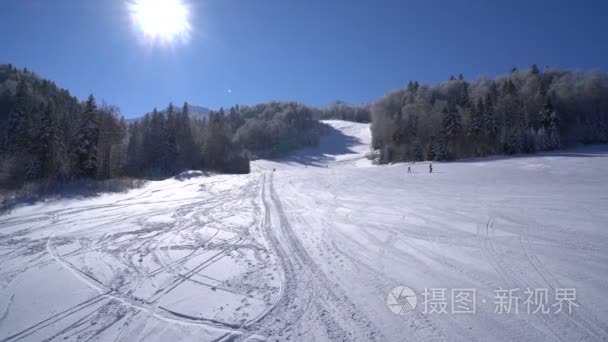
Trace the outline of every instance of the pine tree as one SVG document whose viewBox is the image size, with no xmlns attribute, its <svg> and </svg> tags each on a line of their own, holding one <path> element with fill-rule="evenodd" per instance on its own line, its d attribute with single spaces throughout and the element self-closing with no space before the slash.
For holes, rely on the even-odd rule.
<svg viewBox="0 0 608 342">
<path fill-rule="evenodd" d="M 435 136 L 431 136 L 426 148 L 426 159 L 429 160 L 434 160 L 435 158 L 435 152 L 436 146 L 435 148 L 436 140 Z"/>
<path fill-rule="evenodd" d="M 37 156 L 29 156 L 27 160 L 27 162 L 25 170 L 25 176 L 27 180 L 36 180 L 40 178 L 41 176 L 41 163 Z"/>
<path fill-rule="evenodd" d="M 422 147 L 419 141 L 416 141 L 413 146 L 413 152 L 412 152 L 414 160 L 419 161 L 420 161 L 424 160 L 423 151 Z"/>
<path fill-rule="evenodd" d="M 175 108 L 171 102 L 166 111 L 166 123 L 163 127 L 163 134 L 162 138 L 164 143 L 163 149 L 162 164 L 163 172 L 169 173 L 175 171 L 176 167 L 176 160 L 179 153 L 177 138 L 178 130 L 178 114 L 175 113 Z"/>
<path fill-rule="evenodd" d="M 11 154 L 16 155 L 24 152 L 29 142 L 28 111 L 28 105 L 29 97 L 27 87 L 25 82 L 23 79 L 17 84 L 16 101 L 9 115 L 7 137 L 7 149 Z"/>
<path fill-rule="evenodd" d="M 461 117 L 459 112 L 455 109 L 446 107 L 442 112 L 442 131 L 443 135 L 447 138 L 451 138 L 456 136 L 460 134 L 462 130 Z"/>
<path fill-rule="evenodd" d="M 461 91 L 461 95 L 459 101 L 458 100 L 458 105 L 463 108 L 467 108 L 471 105 L 469 95 L 468 87 L 468 83 L 464 82 L 463 81 L 463 86 Z"/>
<path fill-rule="evenodd" d="M 127 157 L 126 152 L 127 148 L 128 126 L 126 121 L 124 117 L 120 117 L 118 124 L 119 130 L 118 138 L 116 142 L 116 152 L 112 156 L 112 172 L 111 177 L 121 176 L 125 174 L 127 163 Z"/>
<path fill-rule="evenodd" d="M 415 86 L 414 82 L 410 80 L 409 82 L 408 80 L 407 90 L 408 92 L 413 93 L 415 92 Z"/>
<path fill-rule="evenodd" d="M 504 92 L 509 95 L 513 96 L 517 95 L 517 89 L 515 85 L 512 81 L 511 79 L 508 79 L 504 86 Z"/>
<path fill-rule="evenodd" d="M 504 153 L 509 154 L 513 154 L 518 153 L 522 151 L 522 145 L 521 134 L 519 130 L 515 128 L 510 128 L 512 129 L 507 130 L 506 139 L 503 146 Z"/>
<path fill-rule="evenodd" d="M 229 129 L 226 122 L 223 108 L 220 108 L 219 112 L 210 115 L 206 131 L 204 137 L 204 157 L 209 167 L 216 170 L 223 170 L 225 166 L 224 162 L 228 156 L 228 152 L 232 145 L 232 140 Z"/>
<path fill-rule="evenodd" d="M 97 167 L 97 148 L 99 133 L 98 125 L 96 121 L 97 107 L 94 97 L 90 95 L 85 104 L 85 108 L 82 114 L 82 122 L 76 138 L 76 153 L 77 159 L 76 172 L 77 176 L 92 178 L 96 175 Z"/>
<path fill-rule="evenodd" d="M 238 110 L 238 106 L 234 107 L 231 107 L 229 111 L 228 118 L 228 120 L 230 124 L 232 130 L 235 131 L 241 126 L 244 124 L 244 120 L 241 116 Z"/>
<path fill-rule="evenodd" d="M 179 151 L 176 163 L 178 169 L 191 169 L 196 167 L 200 161 L 200 153 L 197 152 L 194 139 L 192 132 L 191 121 L 189 113 L 189 107 L 188 103 L 184 103 L 182 111 L 178 117 L 176 131 L 178 151 Z"/>
<path fill-rule="evenodd" d="M 540 74 L 540 72 L 536 64 L 532 64 L 530 69 L 530 73 L 536 75 Z"/>
<path fill-rule="evenodd" d="M 468 135 L 475 136 L 480 136 L 484 128 L 484 124 L 485 120 L 484 115 L 485 110 L 481 99 L 479 99 L 476 106 L 473 111 L 468 127 L 467 131 Z"/>
<path fill-rule="evenodd" d="M 433 146 L 433 152 L 434 156 L 433 160 L 440 161 L 440 160 L 444 160 L 447 158 L 446 153 L 446 147 L 443 141 L 437 141 Z"/>
<path fill-rule="evenodd" d="M 143 132 L 143 154 L 142 158 L 143 166 L 149 176 L 158 177 L 166 173 L 164 159 L 166 155 L 165 129 L 167 120 L 164 113 L 160 112 L 155 108 L 144 123 Z"/>
<path fill-rule="evenodd" d="M 139 121 L 135 121 L 129 126 L 128 130 L 129 134 L 129 138 L 127 148 L 127 173 L 131 175 L 142 176 L 142 166 L 143 138 L 141 132 Z"/>
<path fill-rule="evenodd" d="M 553 111 L 550 118 L 549 130 L 549 134 L 551 147 L 553 149 L 557 149 L 561 147 L 560 123 L 560 119 L 557 113 L 558 112 Z"/>
<path fill-rule="evenodd" d="M 59 133 L 55 117 L 55 107 L 50 101 L 41 118 L 40 123 L 37 128 L 37 153 L 40 163 L 42 177 L 48 178 L 53 176 L 56 173 L 57 169 L 59 146 Z"/>
<path fill-rule="evenodd" d="M 497 123 L 493 108 L 492 100 L 490 95 L 487 95 L 484 106 L 485 112 L 484 118 L 483 129 L 487 137 L 494 137 L 497 133 Z"/>
<path fill-rule="evenodd" d="M 551 123 L 551 118 L 554 112 L 554 111 L 550 98 L 547 98 L 542 110 L 540 111 L 539 116 L 539 121 L 542 127 L 546 129 L 548 129 Z"/>
</svg>

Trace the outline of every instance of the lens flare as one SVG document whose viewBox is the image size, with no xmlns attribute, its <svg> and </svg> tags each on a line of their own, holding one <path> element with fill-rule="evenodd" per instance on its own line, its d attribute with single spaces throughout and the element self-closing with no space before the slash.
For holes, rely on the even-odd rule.
<svg viewBox="0 0 608 342">
<path fill-rule="evenodd" d="M 190 18 L 190 8 L 183 0 L 133 0 L 128 3 L 129 10 L 133 24 L 142 35 L 145 40 L 152 43 L 169 44 L 176 42 L 187 42 L 189 38 L 191 29 Z"/>
</svg>

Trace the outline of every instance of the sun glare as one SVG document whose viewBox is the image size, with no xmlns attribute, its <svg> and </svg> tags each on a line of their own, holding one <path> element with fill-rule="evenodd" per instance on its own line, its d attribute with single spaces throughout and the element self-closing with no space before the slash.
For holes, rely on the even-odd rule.
<svg viewBox="0 0 608 342">
<path fill-rule="evenodd" d="M 148 42 L 155 43 L 168 44 L 176 42 L 187 42 L 191 30 L 189 6 L 182 0 L 132 0 L 129 4 L 129 9 L 133 23 L 138 30 Z"/>
</svg>

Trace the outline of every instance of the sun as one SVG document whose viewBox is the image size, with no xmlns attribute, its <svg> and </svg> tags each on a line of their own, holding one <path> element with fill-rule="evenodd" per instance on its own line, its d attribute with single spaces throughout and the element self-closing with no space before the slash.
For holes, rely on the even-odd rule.
<svg viewBox="0 0 608 342">
<path fill-rule="evenodd" d="M 182 0 L 131 0 L 128 4 L 131 19 L 134 25 L 147 41 L 153 43 L 168 44 L 176 42 L 187 42 L 189 38 L 191 29 L 190 18 L 190 7 Z"/>
</svg>

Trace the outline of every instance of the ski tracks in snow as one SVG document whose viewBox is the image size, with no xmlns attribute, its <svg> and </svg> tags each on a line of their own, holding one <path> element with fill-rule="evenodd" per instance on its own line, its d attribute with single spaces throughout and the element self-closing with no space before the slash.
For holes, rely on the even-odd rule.
<svg viewBox="0 0 608 342">
<path fill-rule="evenodd" d="M 107 339 L 124 340 L 154 336 L 153 331 L 165 331 L 161 327 L 182 326 L 205 330 L 209 339 L 228 340 L 247 340 L 260 339 L 279 340 L 324 339 L 346 341 L 382 341 L 384 337 L 368 318 L 355 306 L 338 283 L 332 282 L 308 254 L 291 227 L 290 220 L 303 221 L 301 217 L 287 216 L 273 184 L 273 174 L 262 169 L 249 175 L 246 183 L 231 187 L 218 181 L 201 183 L 201 188 L 213 195 L 200 198 L 196 193 L 190 198 L 163 196 L 182 190 L 182 186 L 160 185 L 111 204 L 87 205 L 72 209 L 59 209 L 40 215 L 6 221 L 6 228 L 16 227 L 0 241 L 6 245 L 18 238 L 20 243 L 0 261 L 10 263 L 15 253 L 33 258 L 25 266 L 0 272 L 6 288 L 10 288 L 14 277 L 58 264 L 82 284 L 97 294 L 1 336 L 1 342 L 47 339 L 71 339 L 78 340 Z M 200 297 L 206 311 L 186 303 L 196 301 Z M 48 216 L 60 218 L 48 224 Z M 3 319 L 11 315 L 7 306 Z"/>
<path fill-rule="evenodd" d="M 601 248 L 608 237 L 599 226 L 606 217 L 601 211 L 602 187 L 596 174 L 578 178 L 575 184 L 526 172 L 532 183 L 521 184 L 521 175 L 504 175 L 508 162 L 496 161 L 485 163 L 484 173 L 475 173 L 475 163 L 438 164 L 444 173 L 406 173 L 404 165 L 369 167 L 358 160 L 366 153 L 370 141 L 364 124 L 329 122 L 346 135 L 359 135 L 361 140 L 343 151 L 350 156 L 318 156 L 328 168 L 304 167 L 296 162 L 256 161 L 249 175 L 221 175 L 184 180 L 165 180 L 122 195 L 37 205 L 37 211 L 22 207 L 0 221 L 0 342 L 66 340 L 139 341 L 197 340 L 212 341 L 270 341 L 500 340 L 606 341 L 608 332 L 605 316 L 605 282 L 599 275 L 606 256 Z M 583 288 L 572 314 L 528 315 L 496 315 L 490 302 L 474 315 L 432 315 L 416 310 L 404 316 L 394 315 L 386 305 L 386 294 L 393 286 L 406 285 L 420 293 L 427 287 L 478 287 L 486 298 L 494 288 L 548 288 L 552 297 L 556 289 L 575 285 Z M 548 218 L 561 211 L 566 221 L 538 222 L 540 215 L 520 215 L 523 207 L 530 213 L 537 209 Z M 586 212 L 580 231 L 566 226 L 583 218 L 571 205 Z M 475 230 L 481 211 L 494 215 Z M 569 201 L 557 197 L 565 193 L 584 193 Z M 571 163 L 566 159 L 551 159 L 556 163 Z M 604 168 L 600 157 L 591 161 Z M 560 192 L 554 190 L 557 181 L 561 181 Z M 531 225 L 541 228 L 530 234 Z M 588 267 L 577 270 L 579 261 Z"/>
<path fill-rule="evenodd" d="M 30 322 L 19 328 L 5 329 L 0 338 L 2 342 L 45 339 L 63 339 L 86 340 L 95 338 L 112 339 L 142 338 L 153 331 L 202 331 L 206 339 L 233 338 L 248 332 L 248 328 L 274 306 L 279 288 L 279 272 L 271 262 L 270 251 L 254 232 L 260 229 L 262 212 L 259 203 L 259 173 L 246 176 L 223 176 L 187 182 L 169 182 L 113 203 L 54 210 L 44 215 L 34 214 L 27 218 L 3 221 L 0 238 L 3 254 L 0 261 L 8 266 L 0 270 L 3 292 L 10 293 L 15 280 L 46 272 L 45 268 L 58 264 L 68 271 L 66 281 L 80 283 L 97 294 L 67 308 Z M 0 323 L 10 324 L 12 311 L 7 307 Z M 57 301 L 56 308 L 65 306 L 60 298 L 44 298 L 50 302 Z M 10 301 L 22 302 L 28 300 L 13 294 Z M 49 224 L 45 216 L 60 217 Z"/>
<path fill-rule="evenodd" d="M 491 216 L 485 225 L 478 225 L 477 234 L 481 251 L 496 272 L 504 281 L 503 289 L 519 289 L 521 294 L 524 290 L 545 289 L 549 290 L 549 304 L 554 297 L 556 288 L 563 288 L 544 265 L 539 257 L 533 253 L 532 245 L 529 238 L 529 231 L 527 226 L 523 227 L 519 235 L 513 236 L 506 234 L 500 237 L 496 236 L 496 221 L 502 219 L 501 217 Z M 525 314 L 527 318 L 538 320 L 546 327 L 546 332 L 552 335 L 555 340 L 564 341 L 606 341 L 608 334 L 608 327 L 604 324 L 579 301 L 580 307 L 574 307 L 570 315 L 564 311 L 558 314 Z M 522 331 L 530 328 L 529 321 L 520 321 L 520 326 Z M 506 250 L 504 246 L 510 246 L 512 241 L 520 250 Z M 501 240 L 497 244 L 497 238 Z"/>
<path fill-rule="evenodd" d="M 262 196 L 265 208 L 265 217 L 268 239 L 277 252 L 283 271 L 283 282 L 280 299 L 274 308 L 254 326 L 256 331 L 277 340 L 326 339 L 334 341 L 379 341 L 384 340 L 383 336 L 370 320 L 361 313 L 344 293 L 338 284 L 330 281 L 304 248 L 292 228 L 289 219 L 297 218 L 287 216 L 273 185 L 273 173 L 267 172 L 262 175 Z"/>
</svg>

